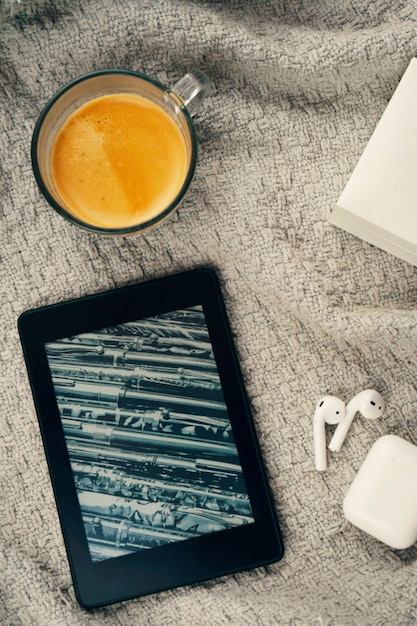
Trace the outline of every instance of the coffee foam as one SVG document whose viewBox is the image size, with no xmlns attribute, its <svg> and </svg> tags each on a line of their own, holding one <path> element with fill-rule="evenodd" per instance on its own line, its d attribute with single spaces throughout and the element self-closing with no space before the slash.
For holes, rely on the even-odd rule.
<svg viewBox="0 0 417 626">
<path fill-rule="evenodd" d="M 113 94 L 98 98 L 87 103 L 71 115 L 58 134 L 53 148 L 52 161 L 52 173 L 56 187 L 68 211 L 84 222 L 104 228 L 124 228 L 148 221 L 162 212 L 177 197 L 187 176 L 188 160 L 185 142 L 180 130 L 167 113 L 155 104 L 139 96 L 124 94 Z"/>
</svg>

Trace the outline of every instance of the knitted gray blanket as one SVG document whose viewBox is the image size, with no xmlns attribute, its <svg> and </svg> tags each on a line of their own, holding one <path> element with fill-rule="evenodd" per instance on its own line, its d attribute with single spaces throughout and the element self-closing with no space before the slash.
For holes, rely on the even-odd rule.
<svg viewBox="0 0 417 626">
<path fill-rule="evenodd" d="M 305 0 L 123 0 L 2 0 L 0 7 L 0 166 L 1 256 L 0 579 L 0 623 L 7 625 L 246 625 L 408 625 L 417 622 L 417 547 L 395 551 L 344 520 L 342 508 L 343 497 L 374 440 L 391 432 L 416 443 L 417 271 L 413 266 L 328 224 L 328 216 L 409 62 L 417 50 L 417 7 L 408 0 L 309 1 Z M 91 611 L 82 610 L 75 598 L 36 416 L 17 331 L 17 316 L 27 309 L 199 267 L 212 266 L 219 275 L 286 548 L 284 559 L 273 565 Z M 93 235 L 66 222 L 48 206 L 36 186 L 30 163 L 31 134 L 39 112 L 51 95 L 66 82 L 89 71 L 108 67 L 129 68 L 148 74 L 171 86 L 190 69 L 198 67 L 212 77 L 213 89 L 195 120 L 200 147 L 199 160 L 191 190 L 175 215 L 159 227 L 140 236 L 115 238 Z M 314 467 L 312 420 L 317 400 L 326 393 L 340 396 L 345 402 L 367 386 L 376 388 L 387 402 L 384 418 L 373 421 L 356 418 L 340 453 L 329 455 L 329 470 L 319 474 Z"/>
</svg>

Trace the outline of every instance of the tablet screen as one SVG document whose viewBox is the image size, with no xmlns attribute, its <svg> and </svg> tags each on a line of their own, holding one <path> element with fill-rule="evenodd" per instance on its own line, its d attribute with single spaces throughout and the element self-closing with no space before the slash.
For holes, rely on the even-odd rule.
<svg viewBox="0 0 417 626">
<path fill-rule="evenodd" d="M 46 352 L 91 559 L 96 562 L 251 523 L 254 520 L 202 305 L 191 307 L 64 338 L 46 343 Z"/>
</svg>

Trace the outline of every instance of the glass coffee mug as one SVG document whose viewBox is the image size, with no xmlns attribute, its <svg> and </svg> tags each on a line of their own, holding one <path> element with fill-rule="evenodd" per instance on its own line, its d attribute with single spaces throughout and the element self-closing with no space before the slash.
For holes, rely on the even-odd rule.
<svg viewBox="0 0 417 626">
<path fill-rule="evenodd" d="M 93 232 L 111 235 L 126 235 L 144 231 L 162 222 L 176 209 L 186 193 L 194 174 L 197 158 L 197 137 L 191 118 L 199 109 L 210 88 L 210 81 L 202 71 L 194 70 L 187 74 L 170 89 L 146 75 L 128 70 L 103 70 L 84 75 L 65 86 L 51 98 L 41 113 L 34 129 L 32 141 L 32 162 L 35 178 L 44 197 L 55 210 L 69 221 Z"/>
</svg>

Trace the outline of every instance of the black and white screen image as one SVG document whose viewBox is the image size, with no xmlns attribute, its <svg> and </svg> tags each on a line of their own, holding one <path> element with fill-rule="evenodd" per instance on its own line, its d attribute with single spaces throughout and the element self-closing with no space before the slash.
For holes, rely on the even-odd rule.
<svg viewBox="0 0 417 626">
<path fill-rule="evenodd" d="M 91 557 L 94 562 L 254 522 L 242 472 L 202 307 L 197 306 L 62 339 L 46 344 L 46 350 Z"/>
</svg>

